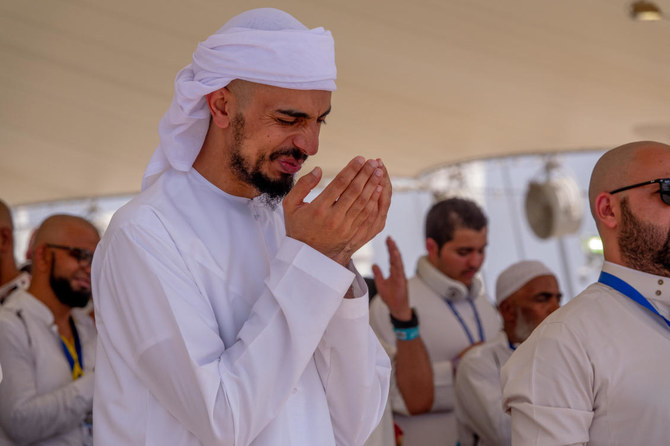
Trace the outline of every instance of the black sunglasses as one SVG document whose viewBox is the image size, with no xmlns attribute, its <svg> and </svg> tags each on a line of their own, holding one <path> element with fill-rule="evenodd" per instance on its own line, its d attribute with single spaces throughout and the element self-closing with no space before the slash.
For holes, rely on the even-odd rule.
<svg viewBox="0 0 670 446">
<path fill-rule="evenodd" d="M 74 247 L 51 244 L 46 243 L 48 247 L 58 249 L 67 250 L 69 255 L 77 260 L 81 266 L 90 266 L 92 262 L 93 256 L 93 252 L 86 249 Z"/>
<path fill-rule="evenodd" d="M 665 204 L 670 205 L 670 178 L 660 178 L 662 179 L 657 179 L 643 182 L 620 188 L 609 192 L 611 194 L 617 193 L 623 191 L 647 185 L 652 184 L 658 183 L 660 186 L 659 192 L 661 199 Z"/>
</svg>

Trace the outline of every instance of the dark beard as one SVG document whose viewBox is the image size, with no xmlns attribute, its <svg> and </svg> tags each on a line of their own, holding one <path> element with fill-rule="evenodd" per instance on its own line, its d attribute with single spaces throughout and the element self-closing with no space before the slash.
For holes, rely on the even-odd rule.
<svg viewBox="0 0 670 446">
<path fill-rule="evenodd" d="M 55 276 L 54 272 L 55 258 L 51 265 L 50 280 L 50 285 L 54 293 L 60 302 L 65 305 L 72 308 L 81 308 L 87 305 L 91 297 L 91 290 L 83 290 L 77 291 L 73 289 L 69 281 L 64 278 Z"/>
<path fill-rule="evenodd" d="M 265 203 L 274 208 L 292 188 L 294 184 L 294 175 L 288 174 L 282 174 L 279 179 L 274 180 L 266 176 L 261 170 L 263 164 L 267 161 L 267 157 L 263 155 L 258 159 L 253 167 L 242 157 L 241 152 L 242 145 L 245 138 L 244 129 L 245 121 L 243 115 L 239 114 L 232 120 L 232 127 L 234 140 L 234 144 L 231 157 L 231 165 L 238 178 L 254 187 L 262 196 L 261 198 Z M 302 151 L 296 148 L 287 148 L 272 153 L 269 157 L 270 162 L 275 160 L 281 156 L 291 156 L 298 161 L 304 161 L 307 157 Z"/>
<path fill-rule="evenodd" d="M 622 257 L 628 266 L 634 269 L 656 275 L 670 276 L 670 229 L 666 235 L 659 227 L 641 221 L 632 214 L 628 205 L 628 201 L 625 197 L 621 202 L 622 227 L 618 237 L 618 242 Z"/>
</svg>

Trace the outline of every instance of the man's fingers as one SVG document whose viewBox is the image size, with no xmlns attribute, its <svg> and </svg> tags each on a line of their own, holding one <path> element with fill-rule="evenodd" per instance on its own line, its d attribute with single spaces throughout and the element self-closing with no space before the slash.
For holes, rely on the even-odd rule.
<svg viewBox="0 0 670 446">
<path fill-rule="evenodd" d="M 372 234 L 371 227 L 372 225 L 374 228 L 377 212 L 379 197 L 382 192 L 380 185 L 374 185 L 371 195 L 366 198 L 361 197 L 361 203 L 356 203 L 357 206 L 352 206 L 351 212 L 347 214 L 347 218 L 351 218 L 351 228 L 356 231 L 360 231 L 366 235 Z M 357 212 L 352 208 L 362 206 L 362 208 Z M 369 240 L 365 240 L 361 245 L 367 242 Z"/>
<path fill-rule="evenodd" d="M 381 169 L 377 169 L 377 160 L 368 160 L 338 199 L 334 206 L 338 211 L 347 213 L 349 217 L 353 217 L 364 208 L 367 201 L 372 191 L 368 186 L 376 186 L 382 178 L 383 172 Z M 349 216 L 350 209 L 355 211 Z M 367 197 L 365 194 L 367 191 Z"/>
<path fill-rule="evenodd" d="M 295 184 L 291 190 L 286 196 L 283 201 L 284 210 L 290 210 L 294 209 L 303 203 L 305 199 L 312 189 L 317 186 L 320 180 L 321 180 L 322 172 L 319 167 L 315 167 L 311 172 L 301 177 Z"/>
<path fill-rule="evenodd" d="M 382 184 L 383 190 L 381 195 L 379 199 L 380 216 L 382 220 L 382 225 L 380 231 L 384 227 L 388 212 L 391 202 L 392 190 L 392 186 L 388 172 L 386 168 L 381 159 L 378 159 L 379 165 L 383 172 Z"/>
<path fill-rule="evenodd" d="M 335 202 L 347 188 L 358 173 L 365 164 L 365 159 L 361 156 L 357 156 L 348 163 L 324 189 L 313 201 L 314 204 L 332 206 Z"/>
<path fill-rule="evenodd" d="M 384 280 L 382 272 L 380 268 L 377 264 L 373 264 L 372 266 L 372 270 L 375 284 L 377 286 L 378 290 L 380 286 L 382 281 Z"/>
<path fill-rule="evenodd" d="M 382 173 L 381 169 L 375 169 L 374 173 L 368 180 L 364 187 L 360 192 L 358 196 L 353 202 L 348 204 L 344 202 L 344 195 L 335 206 L 335 210 L 346 210 L 346 218 L 354 222 L 353 225 L 358 225 L 370 215 L 370 211 L 374 210 L 378 206 L 379 196 L 382 192 L 382 186 L 379 185 Z M 345 193 L 350 192 L 349 188 Z M 351 187 L 354 188 L 354 182 Z"/>
<path fill-rule="evenodd" d="M 391 269 L 395 270 L 399 273 L 404 275 L 404 267 L 401 254 L 394 240 L 389 236 L 387 239 L 387 244 L 389 252 Z"/>
</svg>

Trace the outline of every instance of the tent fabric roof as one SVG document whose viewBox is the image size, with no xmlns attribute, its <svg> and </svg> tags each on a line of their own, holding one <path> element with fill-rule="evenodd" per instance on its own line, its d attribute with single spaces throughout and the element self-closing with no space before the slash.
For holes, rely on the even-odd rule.
<svg viewBox="0 0 670 446">
<path fill-rule="evenodd" d="M 414 177 L 439 165 L 491 156 L 584 149 L 601 149 L 640 139 L 670 140 L 670 21 L 634 22 L 628 15 L 629 2 L 606 0 L 543 2 L 532 0 L 419 0 L 411 2 L 392 0 L 275 0 L 272 6 L 286 10 L 310 27 L 323 26 L 334 33 L 338 66 L 338 90 L 333 96 L 333 111 L 322 131 L 320 152 L 307 166 L 318 165 L 331 177 L 353 156 L 382 157 L 394 176 Z M 158 142 L 156 125 L 171 101 L 174 76 L 189 61 L 196 44 L 241 10 L 268 5 L 260 1 L 203 0 L 159 1 L 39 0 L 0 2 L 0 144 L 2 151 L 0 197 L 13 204 L 91 196 L 138 192 L 143 171 Z M 670 13 L 670 0 L 656 1 L 656 5 Z"/>
</svg>

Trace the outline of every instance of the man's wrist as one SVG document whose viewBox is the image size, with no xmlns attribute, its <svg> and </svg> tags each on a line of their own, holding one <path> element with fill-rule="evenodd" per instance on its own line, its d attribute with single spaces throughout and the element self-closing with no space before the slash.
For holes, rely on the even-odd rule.
<svg viewBox="0 0 670 446">
<path fill-rule="evenodd" d="M 390 315 L 391 322 L 394 328 L 400 328 L 398 329 L 407 328 L 413 328 L 418 326 L 418 318 L 414 309 L 412 307 L 410 310 L 410 318 L 406 320 L 402 319 L 398 319 L 391 314 Z"/>
<path fill-rule="evenodd" d="M 408 320 L 399 320 L 394 317 L 390 315 L 391 322 L 393 326 L 393 330 L 397 340 L 405 341 L 409 341 L 415 339 L 419 337 L 419 327 L 418 318 L 414 309 L 411 309 L 411 318 Z"/>
</svg>

